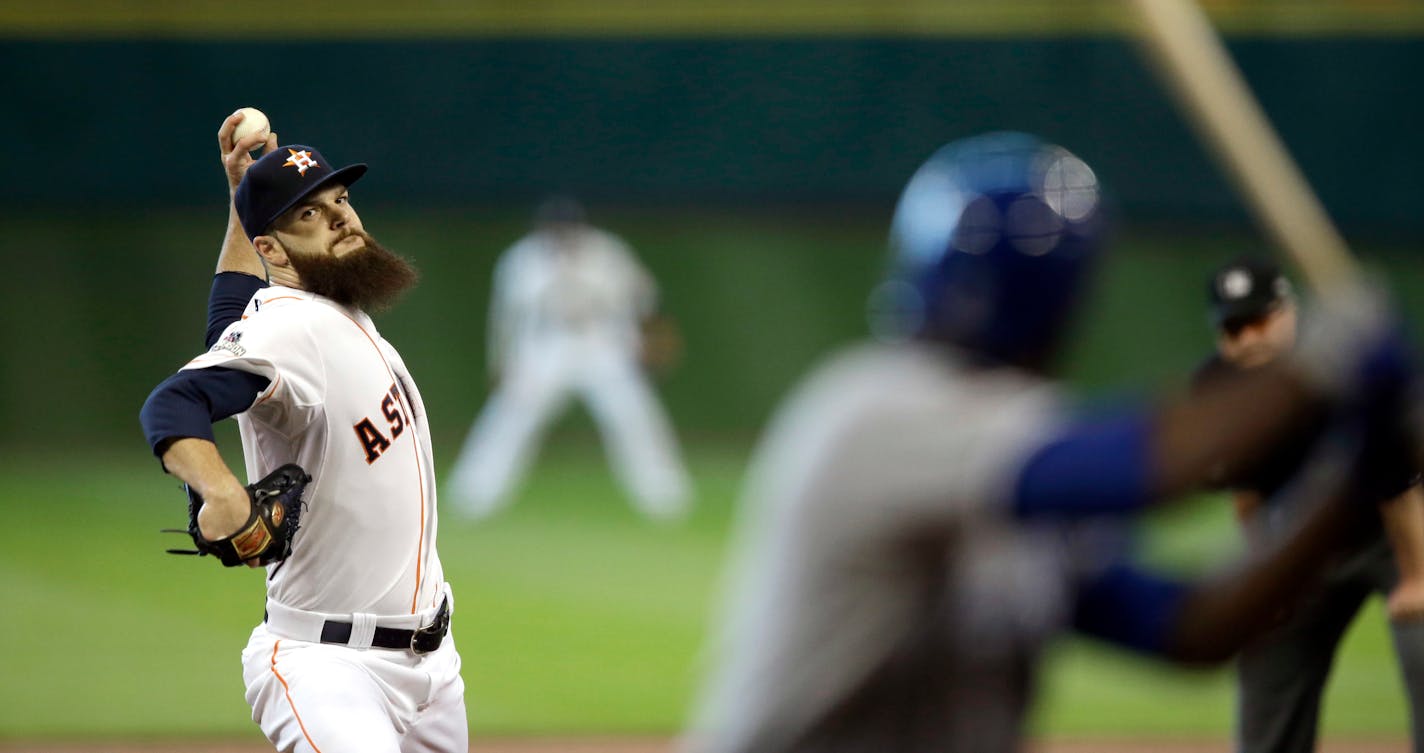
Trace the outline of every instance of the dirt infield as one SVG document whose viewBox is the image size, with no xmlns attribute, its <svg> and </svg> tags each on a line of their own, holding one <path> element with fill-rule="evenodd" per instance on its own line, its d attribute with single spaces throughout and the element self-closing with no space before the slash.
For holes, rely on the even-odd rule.
<svg viewBox="0 0 1424 753">
<path fill-rule="evenodd" d="M 469 753 L 671 753 L 675 746 L 668 739 L 615 739 L 611 738 L 577 739 L 553 738 L 479 740 L 472 742 Z M 0 743 L 0 751 L 10 753 L 270 753 L 271 747 L 250 743 L 174 742 L 170 741 L 149 743 L 129 741 L 122 743 Z M 1075 739 L 1071 740 L 1037 741 L 1028 747 L 1026 753 L 1229 753 L 1232 747 L 1226 740 L 1183 741 L 1104 739 Z M 1410 746 L 1404 741 L 1356 740 L 1331 740 L 1321 744 L 1318 753 L 1406 753 Z"/>
</svg>

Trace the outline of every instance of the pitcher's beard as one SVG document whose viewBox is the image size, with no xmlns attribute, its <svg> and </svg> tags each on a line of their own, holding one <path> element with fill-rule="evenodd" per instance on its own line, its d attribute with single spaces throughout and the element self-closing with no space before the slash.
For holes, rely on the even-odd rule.
<svg viewBox="0 0 1424 753">
<path fill-rule="evenodd" d="M 379 311 L 387 309 L 418 281 L 418 273 L 408 261 L 385 248 L 364 232 L 355 231 L 366 242 L 363 247 L 339 257 L 325 254 L 288 253 L 292 264 L 300 277 L 303 288 L 344 305 L 367 311 Z"/>
</svg>

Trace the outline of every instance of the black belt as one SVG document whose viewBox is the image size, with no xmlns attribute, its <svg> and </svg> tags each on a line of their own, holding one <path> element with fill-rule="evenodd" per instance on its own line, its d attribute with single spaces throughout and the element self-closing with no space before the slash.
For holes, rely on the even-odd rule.
<svg viewBox="0 0 1424 753">
<path fill-rule="evenodd" d="M 449 622 L 448 596 L 442 603 L 431 625 L 417 629 L 403 629 L 375 627 L 370 646 L 389 649 L 403 649 L 412 651 L 417 654 L 425 654 L 437 650 L 448 632 Z M 340 644 L 345 645 L 349 643 L 353 628 L 353 623 L 328 620 L 324 622 L 320 638 L 321 643 Z"/>
</svg>

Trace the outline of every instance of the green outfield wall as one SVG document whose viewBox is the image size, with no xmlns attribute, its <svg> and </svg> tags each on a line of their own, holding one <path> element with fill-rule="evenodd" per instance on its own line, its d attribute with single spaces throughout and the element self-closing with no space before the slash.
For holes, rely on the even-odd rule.
<svg viewBox="0 0 1424 753">
<path fill-rule="evenodd" d="M 1073 146 L 1101 172 L 1125 212 L 1137 216 L 1241 219 L 1239 205 L 1128 44 L 1118 35 L 975 37 L 540 37 L 295 40 L 88 39 L 0 39 L 0 76 L 10 117 L 0 119 L 0 139 L 9 146 L 0 197 L 5 206 L 193 204 L 222 190 L 213 160 L 215 127 L 237 105 L 264 108 L 285 141 L 316 144 L 334 161 L 370 161 L 376 169 L 363 191 L 367 200 L 407 206 L 521 202 L 553 189 L 572 190 L 595 200 L 648 201 L 884 200 L 931 150 L 949 138 L 986 129 L 1023 128 Z M 1271 116 L 1333 213 L 1348 227 L 1413 231 L 1421 227 L 1417 125 L 1424 113 L 1415 83 L 1424 79 L 1424 36 L 1235 37 L 1231 45 Z"/>
</svg>

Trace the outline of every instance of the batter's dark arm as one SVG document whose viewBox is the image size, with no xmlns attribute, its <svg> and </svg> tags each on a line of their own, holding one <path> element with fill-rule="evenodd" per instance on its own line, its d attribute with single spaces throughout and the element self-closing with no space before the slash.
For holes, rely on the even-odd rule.
<svg viewBox="0 0 1424 753">
<path fill-rule="evenodd" d="M 1164 406 L 1158 414 L 1151 446 L 1155 495 L 1172 496 L 1208 486 L 1224 475 L 1230 479 L 1239 467 L 1254 467 L 1276 443 L 1317 422 L 1326 404 L 1291 370 L 1283 366 L 1264 366 L 1235 379 L 1223 380 Z"/>
<path fill-rule="evenodd" d="M 1016 515 L 1087 516 L 1130 512 L 1210 485 L 1222 476 L 1224 463 L 1252 465 L 1274 444 L 1312 416 L 1320 403 L 1292 371 L 1271 366 L 1182 395 L 1157 408 L 1144 408 L 1118 418 L 1075 424 L 1031 454 L 1019 473 L 1011 502 Z"/>
<path fill-rule="evenodd" d="M 1289 535 L 1253 548 L 1248 558 L 1224 576 L 1190 582 L 1176 582 L 1136 570 L 1126 563 L 1116 564 L 1083 585 L 1077 598 L 1073 624 L 1080 631 L 1186 664 L 1208 665 L 1224 662 L 1273 622 L 1280 609 L 1309 590 L 1332 560 L 1328 555 L 1351 545 L 1373 516 L 1370 505 L 1358 502 L 1361 480 L 1370 474 L 1358 465 L 1351 473 L 1329 472 L 1314 475 L 1312 483 L 1290 484 L 1288 493 L 1313 496 L 1281 502 L 1306 513 Z M 1334 464 L 1322 461 L 1321 469 L 1333 468 Z"/>
<path fill-rule="evenodd" d="M 1188 584 L 1138 569 L 1125 559 L 1119 559 L 1078 585 L 1071 622 L 1077 632 L 1149 654 L 1162 654 L 1166 652 L 1165 643 L 1171 633 L 1171 625 L 1181 611 L 1181 606 L 1190 589 Z"/>
<path fill-rule="evenodd" d="M 1173 630 L 1170 654 L 1187 662 L 1224 660 L 1274 620 L 1278 607 L 1308 590 L 1331 561 L 1329 554 L 1357 545 L 1363 534 L 1377 525 L 1376 501 L 1398 493 L 1402 484 L 1409 484 L 1413 473 L 1403 462 L 1412 443 L 1396 423 L 1400 421 L 1397 393 L 1382 391 L 1333 421 L 1331 433 L 1292 480 L 1274 495 L 1291 497 L 1271 504 L 1307 513 L 1286 538 L 1274 537 L 1276 544 L 1259 547 L 1240 571 L 1195 588 Z"/>
<path fill-rule="evenodd" d="M 1327 555 L 1352 541 L 1367 517 L 1362 513 L 1363 507 L 1339 499 L 1320 503 L 1295 532 L 1271 549 L 1259 551 L 1239 569 L 1226 575 L 1196 584 L 1187 595 L 1164 643 L 1164 655 L 1190 665 L 1218 663 L 1231 657 L 1250 640 L 1272 624 L 1281 607 L 1311 588 L 1330 559 Z"/>
<path fill-rule="evenodd" d="M 1327 554 L 1347 544 L 1365 517 L 1361 507 L 1337 500 L 1321 503 L 1294 533 L 1273 548 L 1261 549 L 1227 576 L 1190 582 L 1165 578 L 1136 568 L 1124 560 L 1110 566 L 1080 586 L 1072 621 L 1076 631 L 1187 665 L 1209 665 L 1224 662 L 1271 624 L 1281 608 L 1310 589 L 1330 560 Z"/>
</svg>

